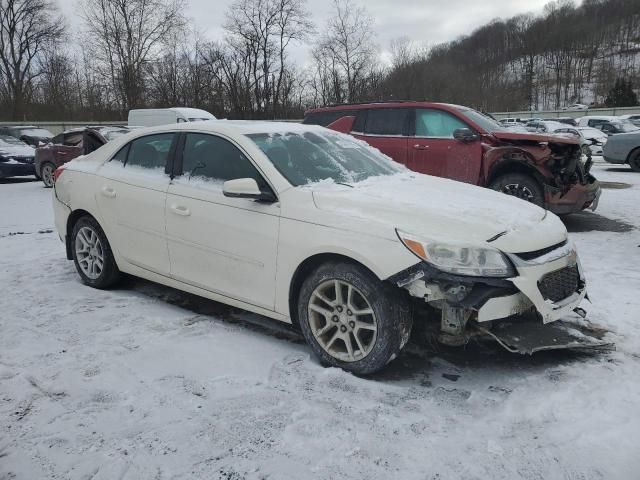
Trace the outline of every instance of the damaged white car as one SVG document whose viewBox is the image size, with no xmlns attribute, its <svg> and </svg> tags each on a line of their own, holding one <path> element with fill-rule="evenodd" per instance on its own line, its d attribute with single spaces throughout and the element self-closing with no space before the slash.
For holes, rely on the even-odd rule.
<svg viewBox="0 0 640 480">
<path fill-rule="evenodd" d="M 574 248 L 559 218 L 534 205 L 497 192 L 449 180 L 410 172 L 369 146 L 349 136 L 315 126 L 268 122 L 212 121 L 137 130 L 57 169 L 53 201 L 57 228 L 84 284 L 107 289 L 125 272 L 299 326 L 311 347 L 324 363 L 362 374 L 375 372 L 394 359 L 407 342 L 414 324 L 430 322 L 442 343 L 460 346 L 476 335 L 493 338 L 512 351 L 527 352 L 564 346 L 601 346 L 597 339 L 548 328 L 566 317 L 585 313 L 578 307 L 586 294 L 585 280 Z"/>
</svg>

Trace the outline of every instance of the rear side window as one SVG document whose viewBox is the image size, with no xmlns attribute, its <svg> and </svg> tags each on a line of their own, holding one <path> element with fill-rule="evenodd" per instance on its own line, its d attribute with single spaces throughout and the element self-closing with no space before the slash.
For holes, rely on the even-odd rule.
<svg viewBox="0 0 640 480">
<path fill-rule="evenodd" d="M 139 138 L 131 142 L 128 147 L 129 149 L 126 155 L 125 166 L 136 166 L 153 169 L 160 168 L 165 168 L 175 133 L 164 133 L 162 134 L 151 135 Z M 123 149 L 115 155 L 119 155 L 125 149 Z"/>
<path fill-rule="evenodd" d="M 229 180 L 243 178 L 254 178 L 260 186 L 267 185 L 262 177 L 247 157 L 232 143 L 216 135 L 188 133 L 186 137 L 183 154 L 182 167 L 183 174 L 186 178 L 201 177 L 222 182 Z"/>
<path fill-rule="evenodd" d="M 415 135 L 419 137 L 453 138 L 453 132 L 458 129 L 463 128 L 470 128 L 467 124 L 461 120 L 447 112 L 441 110 L 431 109 L 416 109 Z"/>
<path fill-rule="evenodd" d="M 402 135 L 405 128 L 405 124 L 408 116 L 409 109 L 379 108 L 381 109 L 370 109 L 367 114 L 365 129 L 365 133 L 376 135 Z"/>
</svg>

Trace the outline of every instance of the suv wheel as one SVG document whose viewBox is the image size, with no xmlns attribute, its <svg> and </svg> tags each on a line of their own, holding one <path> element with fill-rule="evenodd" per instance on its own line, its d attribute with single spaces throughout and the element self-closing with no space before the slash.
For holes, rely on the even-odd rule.
<svg viewBox="0 0 640 480">
<path fill-rule="evenodd" d="M 629 160 L 629 164 L 633 171 L 638 172 L 640 172 L 640 149 L 638 149 L 632 154 Z"/>
<path fill-rule="evenodd" d="M 71 236 L 73 260 L 83 283 L 92 287 L 102 289 L 107 288 L 115 283 L 120 275 L 111 248 L 105 235 L 99 225 L 92 217 L 83 216 L 75 224 Z"/>
<path fill-rule="evenodd" d="M 489 187 L 497 191 L 514 196 L 535 204 L 544 208 L 544 197 L 542 188 L 536 180 L 529 175 L 518 173 L 509 173 L 498 177 L 492 181 Z"/>
<path fill-rule="evenodd" d="M 44 184 L 47 189 L 53 187 L 54 179 L 54 173 L 56 168 L 55 165 L 50 162 L 45 162 L 41 168 L 41 177 Z"/>
<path fill-rule="evenodd" d="M 407 341 L 411 332 L 412 316 L 409 304 L 392 286 L 384 284 L 363 267 L 343 262 L 332 262 L 321 266 L 304 281 L 300 292 L 298 304 L 298 316 L 302 332 L 306 340 L 323 364 L 341 368 L 357 374 L 369 374 L 379 370 L 396 357 Z"/>
</svg>

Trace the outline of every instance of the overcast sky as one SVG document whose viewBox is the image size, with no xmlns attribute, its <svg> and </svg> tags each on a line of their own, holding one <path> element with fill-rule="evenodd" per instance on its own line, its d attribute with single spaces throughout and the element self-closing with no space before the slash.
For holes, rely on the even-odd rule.
<svg viewBox="0 0 640 480">
<path fill-rule="evenodd" d="M 374 27 L 377 41 L 383 54 L 388 51 L 390 41 L 398 37 L 406 36 L 421 44 L 431 44 L 452 40 L 471 31 L 495 18 L 506 18 L 526 12 L 540 13 L 548 0 L 355 0 L 357 4 L 364 5 L 375 21 Z M 211 39 L 221 39 L 223 35 L 222 27 L 227 9 L 234 0 L 186 0 L 188 5 L 187 16 L 191 18 L 198 30 Z M 307 6 L 320 32 L 332 9 L 332 0 L 308 0 Z M 74 7 L 83 0 L 58 0 L 72 28 L 77 29 L 81 23 Z M 308 47 L 303 45 L 295 45 L 289 54 L 297 62 L 305 62 L 308 58 Z"/>
</svg>

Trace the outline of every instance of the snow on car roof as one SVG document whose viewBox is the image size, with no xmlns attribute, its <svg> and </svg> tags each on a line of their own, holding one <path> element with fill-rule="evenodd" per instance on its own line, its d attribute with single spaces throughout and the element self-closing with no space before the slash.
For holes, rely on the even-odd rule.
<svg viewBox="0 0 640 480">
<path fill-rule="evenodd" d="M 171 130 L 197 130 L 242 135 L 254 133 L 285 133 L 308 132 L 312 131 L 319 132 L 325 132 L 329 130 L 324 127 L 314 125 L 304 124 L 297 122 L 271 121 L 247 120 L 210 120 L 194 123 L 184 123 L 145 128 L 138 131 L 141 133 L 148 134 L 153 132 L 157 132 Z M 334 133 L 339 133 L 332 130 L 330 131 Z"/>
</svg>

